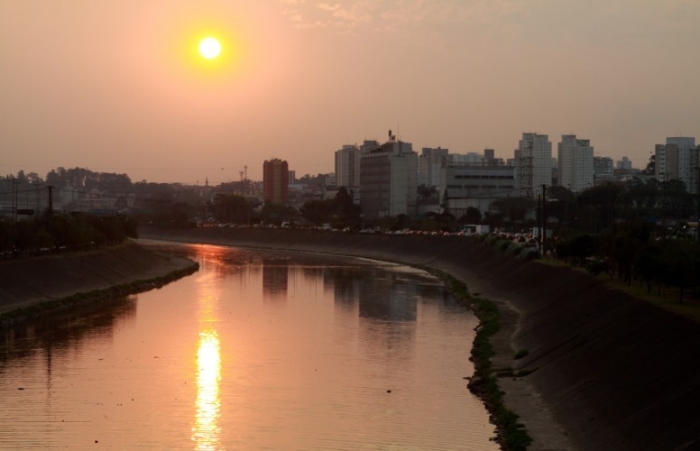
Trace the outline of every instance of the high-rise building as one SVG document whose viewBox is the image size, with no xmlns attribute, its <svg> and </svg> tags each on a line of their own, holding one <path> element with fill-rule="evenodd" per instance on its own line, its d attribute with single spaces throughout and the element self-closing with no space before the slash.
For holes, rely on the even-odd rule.
<svg viewBox="0 0 700 451">
<path fill-rule="evenodd" d="M 356 145 L 343 145 L 343 147 L 335 152 L 335 167 L 336 183 L 338 187 L 345 187 L 349 190 L 359 187 L 360 181 L 360 148 Z"/>
<path fill-rule="evenodd" d="M 543 135 L 535 133 L 524 133 L 519 143 L 519 148 L 515 151 L 516 167 L 516 184 L 522 197 L 535 197 L 541 193 L 541 186 L 551 186 L 552 182 L 552 147 L 547 135 Z"/>
<path fill-rule="evenodd" d="M 392 139 L 379 147 L 362 154 L 361 158 L 360 183 L 360 204 L 362 212 L 367 218 L 374 218 L 388 216 L 397 216 L 403 214 L 410 216 L 416 214 L 417 191 L 418 157 L 412 149 L 412 144 Z"/>
<path fill-rule="evenodd" d="M 668 137 L 665 145 L 655 145 L 655 176 L 659 181 L 680 180 L 684 182 L 688 192 L 698 194 L 698 168 L 700 164 L 698 147 L 696 146 L 694 137 Z"/>
<path fill-rule="evenodd" d="M 371 152 L 380 148 L 381 146 L 379 142 L 375 140 L 365 140 L 361 146 L 360 147 L 361 154 L 363 155 L 367 153 Z"/>
<path fill-rule="evenodd" d="M 558 173 L 559 185 L 569 189 L 574 192 L 579 192 L 584 190 L 593 186 L 594 178 L 594 150 L 588 139 L 577 139 L 575 135 L 562 135 L 561 141 L 558 145 Z"/>
<path fill-rule="evenodd" d="M 439 148 L 423 148 L 419 160 L 419 172 L 418 185 L 424 185 L 427 187 L 439 186 L 440 169 L 446 167 L 449 150 L 438 147 Z"/>
<path fill-rule="evenodd" d="M 265 202 L 280 203 L 284 204 L 288 202 L 288 195 L 289 173 L 287 162 L 276 158 L 264 161 L 263 168 L 263 192 Z"/>
<path fill-rule="evenodd" d="M 632 164 L 631 160 L 627 157 L 623 155 L 622 159 L 617 161 L 616 164 L 616 169 L 624 170 L 628 171 L 632 169 Z"/>
<path fill-rule="evenodd" d="M 614 174 L 614 166 L 613 159 L 609 157 L 594 156 L 593 160 L 594 170 L 594 176 L 598 179 L 606 177 L 612 177 Z"/>
</svg>

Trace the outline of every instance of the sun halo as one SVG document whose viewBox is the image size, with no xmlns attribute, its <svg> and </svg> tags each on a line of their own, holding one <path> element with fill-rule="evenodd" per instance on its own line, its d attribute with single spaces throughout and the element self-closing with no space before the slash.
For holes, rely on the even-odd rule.
<svg viewBox="0 0 700 451">
<path fill-rule="evenodd" d="M 215 59 L 220 55 L 221 51 L 221 44 L 216 38 L 212 37 L 208 37 L 200 41 L 199 46 L 199 51 L 200 55 L 206 59 Z"/>
</svg>

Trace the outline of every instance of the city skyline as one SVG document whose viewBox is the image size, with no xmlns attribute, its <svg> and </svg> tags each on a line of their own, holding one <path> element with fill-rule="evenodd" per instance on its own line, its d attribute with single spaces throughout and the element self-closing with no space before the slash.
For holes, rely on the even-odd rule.
<svg viewBox="0 0 700 451">
<path fill-rule="evenodd" d="M 0 174 L 8 175 L 21 169 L 43 175 L 57 167 L 86 167 L 94 171 L 128 174 L 135 181 L 213 184 L 237 180 L 246 165 L 251 179 L 262 180 L 262 162 L 271 158 L 285 159 L 298 175 L 334 172 L 334 153 L 345 144 L 361 144 L 364 139 L 385 141 L 389 129 L 416 149 L 443 147 L 458 155 L 493 148 L 497 158 L 511 159 L 523 132 L 547 134 L 553 143 L 569 133 L 591 140 L 597 156 L 607 156 L 616 161 L 626 156 L 640 169 L 666 137 L 699 135 L 700 59 L 693 46 L 699 39 L 700 2 L 693 0 L 658 2 L 606 1 L 575 2 L 535 1 L 344 1 L 329 3 L 298 0 L 242 1 L 171 1 L 88 3 L 32 0 L 0 3 L 0 95 L 4 105 L 0 113 Z M 222 57 L 208 64 L 192 52 L 193 42 L 209 33 L 221 41 Z"/>
</svg>

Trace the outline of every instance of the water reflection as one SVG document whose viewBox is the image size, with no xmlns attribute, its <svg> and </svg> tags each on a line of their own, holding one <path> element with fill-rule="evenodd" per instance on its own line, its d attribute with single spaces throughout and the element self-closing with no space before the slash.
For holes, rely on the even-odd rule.
<svg viewBox="0 0 700 451">
<path fill-rule="evenodd" d="M 4 367 L 3 362 L 9 358 L 18 359 L 31 358 L 42 351 L 46 356 L 47 365 L 50 373 L 50 365 L 52 353 L 58 353 L 59 359 L 64 353 L 79 352 L 87 339 L 110 340 L 114 334 L 114 330 L 120 325 L 134 320 L 136 313 L 136 296 L 127 296 L 108 301 L 92 304 L 65 312 L 53 315 L 49 318 L 42 318 L 31 321 L 3 330 L 0 334 L 0 375 Z"/>
<path fill-rule="evenodd" d="M 264 295 L 266 300 L 286 300 L 288 285 L 288 281 L 289 265 L 287 259 L 269 258 L 262 259 L 262 286 Z"/>
<path fill-rule="evenodd" d="M 216 330 L 209 330 L 200 333 L 197 355 L 197 387 L 196 408 L 195 429 L 193 437 L 196 450 L 210 450 L 219 449 L 219 440 L 220 430 L 219 421 L 221 405 L 220 394 L 221 369 L 220 341 Z"/>
<path fill-rule="evenodd" d="M 0 432 L 0 449 L 82 449 L 100 447 L 115 449 L 284 449 L 297 450 L 386 449 L 491 451 L 497 448 L 489 439 L 494 433 L 483 406 L 466 389 L 463 377 L 471 374 L 468 352 L 476 319 L 457 305 L 435 278 L 402 266 L 362 260 L 207 246 L 168 246 L 167 251 L 186 255 L 200 262 L 200 271 L 163 288 L 138 295 L 138 302 L 128 302 L 120 308 L 107 308 L 93 320 L 76 317 L 64 335 L 73 338 L 61 341 L 62 324 L 56 324 L 54 337 L 35 341 L 25 339 L 38 335 L 40 323 L 0 339 L 0 397 L 0 423 L 9 426 Z"/>
<path fill-rule="evenodd" d="M 415 282 L 411 284 L 397 274 L 390 273 L 382 277 L 370 277 L 362 280 L 359 287 L 360 317 L 392 321 L 415 321 L 417 312 L 417 298 L 418 294 Z"/>
<path fill-rule="evenodd" d="M 226 252 L 225 248 L 210 246 L 196 246 L 197 258 L 207 268 L 213 265 L 216 271 L 205 273 L 199 280 L 197 306 L 198 304 L 199 332 L 196 360 L 196 384 L 195 415 L 192 439 L 195 443 L 195 450 L 214 450 L 220 448 L 220 440 L 221 428 L 219 423 L 220 419 L 221 403 L 220 389 L 221 379 L 221 345 L 216 326 L 219 321 L 218 310 L 220 284 L 218 280 L 232 268 L 226 264 L 226 256 L 231 252 Z"/>
</svg>

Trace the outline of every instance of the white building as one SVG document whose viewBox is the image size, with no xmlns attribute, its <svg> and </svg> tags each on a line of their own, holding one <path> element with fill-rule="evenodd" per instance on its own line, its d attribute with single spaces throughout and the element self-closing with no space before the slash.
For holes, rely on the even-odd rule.
<svg viewBox="0 0 700 451">
<path fill-rule="evenodd" d="M 360 204 L 362 212 L 366 218 L 374 218 L 388 216 L 397 216 L 401 214 L 411 216 L 416 213 L 417 193 L 418 155 L 412 150 L 412 144 L 392 139 L 376 149 L 362 154 L 360 162 Z"/>
<path fill-rule="evenodd" d="M 527 197 L 535 197 L 542 192 L 542 185 L 547 186 L 551 186 L 552 182 L 552 146 L 547 135 L 542 135 L 535 133 L 524 133 L 519 143 L 519 147 L 515 152 L 516 168 L 515 177 L 517 186 L 520 191 L 520 196 Z"/>
<path fill-rule="evenodd" d="M 667 181 L 677 179 L 684 182 L 689 193 L 698 194 L 698 168 L 700 165 L 698 148 L 695 144 L 695 137 L 668 137 L 665 145 L 655 145 L 655 177 L 660 181 Z"/>
<path fill-rule="evenodd" d="M 593 186 L 594 178 L 594 150 L 588 139 L 577 139 L 575 135 L 562 135 L 561 142 L 558 143 L 558 175 L 559 185 L 568 189 L 574 192 L 579 192 L 584 190 Z"/>
<path fill-rule="evenodd" d="M 356 145 L 343 145 L 343 147 L 335 152 L 335 167 L 336 185 L 339 187 L 345 187 L 349 189 L 354 189 L 360 186 L 360 148 Z"/>
<path fill-rule="evenodd" d="M 515 179 L 515 167 L 502 165 L 482 166 L 448 166 L 441 171 L 440 194 L 441 205 L 457 218 L 462 217 L 470 206 L 476 208 L 483 214 L 488 211 L 492 202 L 498 198 L 513 197 L 517 195 Z"/>
<path fill-rule="evenodd" d="M 424 185 L 427 187 L 439 186 L 440 170 L 446 166 L 449 150 L 438 147 L 439 148 L 423 148 L 420 156 L 419 157 L 419 168 L 418 185 Z"/>
</svg>

